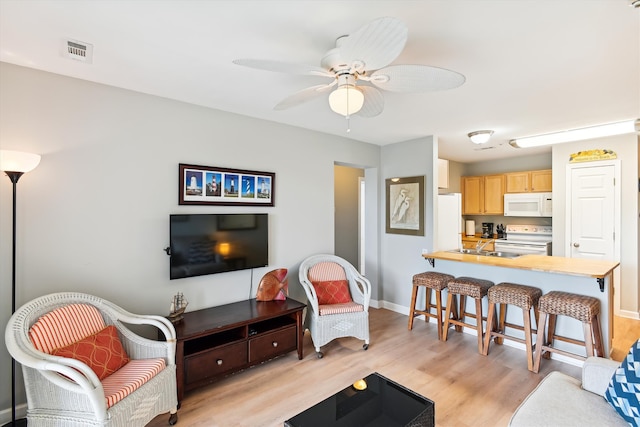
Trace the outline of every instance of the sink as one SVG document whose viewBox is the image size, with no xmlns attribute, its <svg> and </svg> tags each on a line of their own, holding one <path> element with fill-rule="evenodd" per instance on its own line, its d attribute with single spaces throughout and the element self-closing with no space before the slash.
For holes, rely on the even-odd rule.
<svg viewBox="0 0 640 427">
<path fill-rule="evenodd" d="M 486 253 L 488 256 L 492 256 L 506 258 L 516 258 L 520 256 L 521 255 L 516 253 L 510 252 L 494 251 Z"/>
<path fill-rule="evenodd" d="M 486 256 L 490 253 L 486 251 L 482 251 L 478 252 L 474 249 L 458 249 L 454 250 L 451 250 L 446 252 L 457 253 L 475 255 L 479 255 Z"/>
<path fill-rule="evenodd" d="M 474 255 L 483 256 L 489 256 L 505 258 L 516 258 L 521 255 L 516 253 L 511 252 L 495 251 L 482 251 L 478 252 L 474 249 L 458 249 L 456 250 L 451 250 L 446 252 Z"/>
</svg>

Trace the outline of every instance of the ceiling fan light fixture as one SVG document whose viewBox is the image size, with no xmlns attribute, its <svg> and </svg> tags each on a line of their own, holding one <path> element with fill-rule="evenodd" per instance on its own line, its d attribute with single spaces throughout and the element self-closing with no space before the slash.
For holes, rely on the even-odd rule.
<svg viewBox="0 0 640 427">
<path fill-rule="evenodd" d="M 344 116 L 349 116 L 356 113 L 361 110 L 364 102 L 364 94 L 357 88 L 353 85 L 341 85 L 329 95 L 329 104 L 331 109 L 335 112 Z"/>
<path fill-rule="evenodd" d="M 475 131 L 468 134 L 468 136 L 473 143 L 476 144 L 483 144 L 487 143 L 490 139 L 494 131 L 490 130 L 478 130 L 480 131 Z"/>
</svg>

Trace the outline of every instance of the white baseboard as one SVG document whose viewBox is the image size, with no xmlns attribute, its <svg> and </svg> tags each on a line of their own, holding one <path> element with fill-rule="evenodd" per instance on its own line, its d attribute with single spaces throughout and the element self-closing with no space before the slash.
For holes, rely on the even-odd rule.
<svg viewBox="0 0 640 427">
<path fill-rule="evenodd" d="M 12 420 L 12 409 L 8 408 L 0 411 L 0 425 L 4 425 L 6 423 L 10 423 Z M 16 405 L 16 419 L 25 418 L 26 416 L 27 405 L 26 404 Z"/>
<path fill-rule="evenodd" d="M 409 307 L 407 307 L 384 301 L 378 302 L 380 308 L 384 308 L 408 316 L 409 314 Z M 552 352 L 551 359 L 566 363 L 575 366 L 582 367 L 584 363 L 582 360 L 576 359 Z M 518 349 L 524 352 L 526 351 L 524 344 L 509 340 L 503 340 L 504 345 Z M 463 328 L 463 332 L 477 337 L 477 333 L 475 329 Z M 425 316 L 421 315 L 415 318 L 424 320 Z"/>
<path fill-rule="evenodd" d="M 620 310 L 616 315 L 620 317 L 629 318 L 637 320 L 640 320 L 640 313 L 633 311 L 624 310 Z"/>
</svg>

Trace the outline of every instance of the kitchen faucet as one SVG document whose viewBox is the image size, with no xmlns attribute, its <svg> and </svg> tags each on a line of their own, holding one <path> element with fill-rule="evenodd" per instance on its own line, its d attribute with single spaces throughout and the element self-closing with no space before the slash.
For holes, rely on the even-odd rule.
<svg viewBox="0 0 640 427">
<path fill-rule="evenodd" d="M 495 242 L 495 239 L 489 239 L 483 242 L 482 239 L 479 239 L 476 245 L 476 253 L 480 253 L 487 245 L 493 242 Z"/>
</svg>

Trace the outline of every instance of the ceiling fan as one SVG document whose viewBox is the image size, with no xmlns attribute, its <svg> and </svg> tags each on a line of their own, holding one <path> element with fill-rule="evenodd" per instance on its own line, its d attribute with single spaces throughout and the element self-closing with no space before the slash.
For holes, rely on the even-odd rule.
<svg viewBox="0 0 640 427">
<path fill-rule="evenodd" d="M 446 69 L 423 65 L 389 65 L 401 54 L 407 40 L 408 28 L 402 21 L 391 17 L 382 17 L 366 25 L 350 35 L 338 37 L 336 47 L 330 50 L 321 60 L 320 67 L 272 60 L 248 59 L 235 59 L 234 64 L 271 71 L 331 78 L 332 82 L 306 88 L 284 99 L 275 106 L 274 110 L 282 110 L 299 105 L 330 91 L 329 103 L 332 111 L 347 117 L 354 114 L 364 117 L 373 117 L 378 115 L 384 110 L 384 99 L 380 89 L 393 92 L 421 92 L 456 88 L 465 82 L 465 78 L 462 74 Z"/>
</svg>

